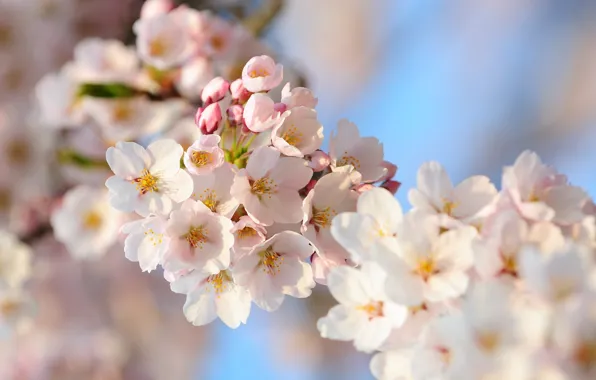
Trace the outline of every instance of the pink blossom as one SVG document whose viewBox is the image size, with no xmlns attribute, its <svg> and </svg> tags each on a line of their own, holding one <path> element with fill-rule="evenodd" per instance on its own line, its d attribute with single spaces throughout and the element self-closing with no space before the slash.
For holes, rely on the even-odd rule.
<svg viewBox="0 0 596 380">
<path fill-rule="evenodd" d="M 243 116 L 244 110 L 243 106 L 236 104 L 235 105 L 231 105 L 227 110 L 227 114 L 228 120 L 231 126 L 235 127 L 242 126 L 244 125 L 244 121 Z"/>
<path fill-rule="evenodd" d="M 253 132 L 259 133 L 272 128 L 284 120 L 280 118 L 280 114 L 274 108 L 274 101 L 266 95 L 262 94 L 253 94 L 249 99 L 244 108 L 243 116 L 247 127 Z"/>
<path fill-rule="evenodd" d="M 247 215 L 241 217 L 231 230 L 235 237 L 234 252 L 234 260 L 237 261 L 247 254 L 257 245 L 263 243 L 266 239 L 266 228 L 257 223 Z"/>
<path fill-rule="evenodd" d="M 201 99 L 205 105 L 215 102 L 219 102 L 217 101 L 222 100 L 230 88 L 230 83 L 221 77 L 215 77 L 205 86 L 203 90 L 201 95 Z"/>
<path fill-rule="evenodd" d="M 202 134 L 212 134 L 216 132 L 219 128 L 223 120 L 223 117 L 220 104 L 218 103 L 212 103 L 200 111 L 202 112 L 197 111 L 197 115 L 195 115 L 195 120 L 198 114 L 198 126 Z"/>
<path fill-rule="evenodd" d="M 179 74 L 175 80 L 175 86 L 179 93 L 193 101 L 199 99 L 203 88 L 208 84 L 210 79 L 214 77 L 214 68 L 212 62 L 206 58 L 199 56 L 184 64 L 181 69 Z"/>
<path fill-rule="evenodd" d="M 290 83 L 288 82 L 283 88 L 281 93 L 282 101 L 287 107 L 289 109 L 297 107 L 302 106 L 314 109 L 318 103 L 318 99 L 315 97 L 310 89 L 302 87 L 296 87 L 290 90 Z"/>
<path fill-rule="evenodd" d="M 270 57 L 265 55 L 261 55 L 250 59 L 244 67 L 242 73 L 242 80 L 245 88 L 249 91 L 254 93 L 271 90 L 281 83 L 283 76 L 283 68 L 281 64 L 276 64 L 274 60 Z"/>
<path fill-rule="evenodd" d="M 275 222 L 282 223 L 296 223 L 302 221 L 301 200 L 298 191 L 306 185 L 312 176 L 312 170 L 306 166 L 302 159 L 291 157 L 280 157 L 279 151 L 270 147 L 260 147 L 253 152 L 248 161 L 246 169 L 241 169 L 237 174 L 231 190 L 232 195 L 244 206 L 247 212 L 255 221 L 267 226 Z"/>
<path fill-rule="evenodd" d="M 224 163 L 224 152 L 219 146 L 221 139 L 219 135 L 203 135 L 184 153 L 184 163 L 188 171 L 193 174 L 198 175 L 208 174 L 220 166 Z"/>
<path fill-rule="evenodd" d="M 330 159 L 328 155 L 324 152 L 320 150 L 316 150 L 316 151 L 308 155 L 309 161 L 309 165 L 313 170 L 314 172 L 318 172 L 322 171 L 328 167 L 330 163 Z"/>
<path fill-rule="evenodd" d="M 283 122 L 279 123 L 273 128 L 271 137 L 272 145 L 282 152 L 285 156 L 302 157 L 306 154 L 312 153 L 320 147 L 323 141 L 323 127 L 317 119 L 317 114 L 314 110 L 304 107 L 297 107 L 284 114 Z"/>
<path fill-rule="evenodd" d="M 245 103 L 251 96 L 251 92 L 247 90 L 246 89 L 241 79 L 237 79 L 231 83 L 230 89 L 232 94 L 232 98 L 236 100 L 241 103 Z"/>
</svg>

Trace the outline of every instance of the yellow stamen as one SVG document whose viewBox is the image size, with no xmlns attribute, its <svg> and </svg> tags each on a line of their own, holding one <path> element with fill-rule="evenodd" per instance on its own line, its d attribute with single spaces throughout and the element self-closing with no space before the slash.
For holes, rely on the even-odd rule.
<svg viewBox="0 0 596 380">
<path fill-rule="evenodd" d="M 443 204 L 442 213 L 452 216 L 454 210 L 458 207 L 458 203 L 445 199 L 443 199 Z"/>
<path fill-rule="evenodd" d="M 200 194 L 199 198 L 203 204 L 209 208 L 212 212 L 216 212 L 219 204 L 220 203 L 217 197 L 217 195 L 215 191 L 211 189 L 205 189 L 201 195 Z"/>
<path fill-rule="evenodd" d="M 579 344 L 576 348 L 573 353 L 573 359 L 578 365 L 584 369 L 591 369 L 596 367 L 596 341 L 586 341 Z"/>
<path fill-rule="evenodd" d="M 9 45 L 12 42 L 13 38 L 13 33 L 12 29 L 8 26 L 2 25 L 0 25 L 0 47 L 5 47 Z"/>
<path fill-rule="evenodd" d="M 193 151 L 190 156 L 191 160 L 192 163 L 197 167 L 202 167 L 212 163 L 214 162 L 213 156 L 210 152 L 202 151 Z"/>
<path fill-rule="evenodd" d="M 256 230 L 253 228 L 249 227 L 245 227 L 237 231 L 238 237 L 240 239 L 242 239 L 252 237 L 257 235 L 258 234 Z"/>
<path fill-rule="evenodd" d="M 233 281 L 227 270 L 222 270 L 217 274 L 211 275 L 207 278 L 207 282 L 212 288 L 216 294 L 221 294 L 229 289 L 229 284 Z"/>
<path fill-rule="evenodd" d="M 259 198 L 263 195 L 268 195 L 272 194 L 276 192 L 276 185 L 274 181 L 269 178 L 265 177 L 254 181 L 251 184 L 251 193 L 256 194 Z"/>
<path fill-rule="evenodd" d="M 4 317 L 10 317 L 14 315 L 19 311 L 21 307 L 21 303 L 17 300 L 9 299 L 5 299 L 1 301 L 0 302 L 0 315 Z"/>
<path fill-rule="evenodd" d="M 100 213 L 96 210 L 89 210 L 84 214 L 83 219 L 83 227 L 88 230 L 96 230 L 100 228 L 103 222 L 103 219 Z"/>
<path fill-rule="evenodd" d="M 207 230 L 205 226 L 201 225 L 202 226 L 191 226 L 187 234 L 183 236 L 187 241 L 192 248 L 203 248 L 203 244 L 208 241 Z"/>
<path fill-rule="evenodd" d="M 163 233 L 156 233 L 153 229 L 149 229 L 143 233 L 149 237 L 149 242 L 153 244 L 153 246 L 156 246 L 163 243 Z"/>
<path fill-rule="evenodd" d="M 518 270 L 517 261 L 514 255 L 512 254 L 502 254 L 503 267 L 501 271 L 501 274 L 508 274 L 513 276 L 517 276 Z"/>
<path fill-rule="evenodd" d="M 353 156 L 347 154 L 347 152 L 344 152 L 344 155 L 336 162 L 336 166 L 339 167 L 348 165 L 352 165 L 356 170 L 360 170 L 361 165 L 360 160 Z"/>
<path fill-rule="evenodd" d="M 359 310 L 366 312 L 368 314 L 369 320 L 371 320 L 378 317 L 382 317 L 384 316 L 383 309 L 383 305 L 384 305 L 382 301 L 374 301 L 365 305 L 357 306 L 356 309 Z"/>
<path fill-rule="evenodd" d="M 312 209 L 312 215 L 311 223 L 320 228 L 327 228 L 329 227 L 334 216 L 337 215 L 337 212 L 329 207 L 325 207 L 324 209 L 316 209 L 314 206 Z"/>
<path fill-rule="evenodd" d="M 274 251 L 270 245 L 268 248 L 258 253 L 258 254 L 261 259 L 259 264 L 264 272 L 270 275 L 275 275 L 280 272 L 280 267 L 284 259 L 282 255 Z"/>
<path fill-rule="evenodd" d="M 421 303 L 423 304 L 408 307 L 408 309 L 412 315 L 414 315 L 422 311 L 425 311 L 429 309 L 425 303 Z"/>
<path fill-rule="evenodd" d="M 153 56 L 154 57 L 160 57 L 164 55 L 165 55 L 167 49 L 167 45 L 163 38 L 161 37 L 155 37 L 149 44 L 149 55 Z"/>
<path fill-rule="evenodd" d="M 30 153 L 30 145 L 24 140 L 13 140 L 7 145 L 6 150 L 6 155 L 9 162 L 13 164 L 21 164 L 25 163 L 29 161 Z"/>
<path fill-rule="evenodd" d="M 158 178 L 150 173 L 147 169 L 143 169 L 141 177 L 137 178 L 133 181 L 137 183 L 137 189 L 140 193 L 144 195 L 148 192 L 158 192 L 159 190 L 157 184 Z"/>
<path fill-rule="evenodd" d="M 127 102 L 118 102 L 112 111 L 112 120 L 115 122 L 124 122 L 128 121 L 132 118 L 133 114 L 133 110 Z"/>
<path fill-rule="evenodd" d="M 480 349 L 487 353 L 491 353 L 495 351 L 499 344 L 500 338 L 498 334 L 494 332 L 484 332 L 477 334 L 476 340 Z"/>
<path fill-rule="evenodd" d="M 212 48 L 216 51 L 222 51 L 225 46 L 225 40 L 222 36 L 216 35 L 215 35 L 211 37 L 210 41 Z"/>
<path fill-rule="evenodd" d="M 431 257 L 426 257 L 418 259 L 417 267 L 414 272 L 422 277 L 425 282 L 433 275 L 440 272 L 436 266 L 436 261 Z"/>
<path fill-rule="evenodd" d="M 293 125 L 290 126 L 290 127 L 283 132 L 281 138 L 286 141 L 289 145 L 296 146 L 301 143 L 301 142 L 303 138 L 303 134 Z"/>
<path fill-rule="evenodd" d="M 270 74 L 267 70 L 263 68 L 258 68 L 260 69 L 255 69 L 251 70 L 248 74 L 250 78 L 265 77 L 270 75 Z"/>
</svg>

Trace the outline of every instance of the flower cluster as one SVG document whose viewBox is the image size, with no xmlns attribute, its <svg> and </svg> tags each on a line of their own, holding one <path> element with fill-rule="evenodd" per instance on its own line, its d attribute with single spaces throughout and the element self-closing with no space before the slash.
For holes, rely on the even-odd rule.
<svg viewBox="0 0 596 380">
<path fill-rule="evenodd" d="M 398 202 L 384 189 L 371 189 L 358 198 L 355 212 L 338 214 L 331 223 L 331 234 L 349 253 L 349 260 L 356 265 L 331 268 L 327 281 L 330 292 L 339 303 L 317 322 L 322 337 L 353 342 L 356 349 L 368 353 L 379 351 L 372 359 L 371 370 L 377 379 L 592 379 L 596 374 L 596 229 L 594 204 L 583 190 L 568 183 L 566 177 L 543 163 L 534 152 L 525 151 L 512 166 L 504 168 L 501 192 L 485 176 L 473 176 L 454 186 L 443 167 L 435 162 L 425 163 L 418 172 L 417 187 L 408 193 L 412 209 L 404 214 Z"/>
<path fill-rule="evenodd" d="M 266 311 L 274 311 L 281 305 L 286 295 L 300 298 L 309 297 L 316 281 L 325 282 L 330 268 L 346 264 L 350 256 L 331 235 L 331 221 L 339 212 L 356 211 L 357 195 L 379 184 L 396 191 L 399 184 L 392 179 L 397 167 L 384 161 L 382 145 L 374 138 L 360 136 L 356 125 L 346 121 L 339 122 L 337 134 L 331 136 L 329 154 L 320 150 L 324 134 L 315 109 L 317 100 L 309 89 L 285 85 L 278 100 L 270 91 L 282 84 L 284 69 L 269 56 L 256 56 L 248 61 L 242 71 L 242 78 L 231 83 L 220 77 L 211 80 L 201 93 L 202 105 L 194 117 L 201 136 L 186 149 L 172 139 L 157 140 L 145 147 L 133 142 L 120 142 L 107 150 L 106 159 L 114 175 L 106 181 L 110 204 L 119 211 L 138 214 L 142 219 L 133 220 L 121 228 L 126 237 L 124 250 L 127 258 L 138 262 L 142 270 L 150 271 L 162 266 L 174 292 L 186 294 L 185 315 L 194 325 L 205 325 L 218 317 L 232 329 L 247 321 L 252 302 Z"/>
</svg>

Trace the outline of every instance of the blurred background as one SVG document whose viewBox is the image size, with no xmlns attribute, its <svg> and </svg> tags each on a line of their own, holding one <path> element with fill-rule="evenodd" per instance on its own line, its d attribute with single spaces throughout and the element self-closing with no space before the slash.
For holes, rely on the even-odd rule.
<svg viewBox="0 0 596 380">
<path fill-rule="evenodd" d="M 444 164 L 455 182 L 474 174 L 486 174 L 499 184 L 502 166 L 511 164 L 520 152 L 530 148 L 593 195 L 596 188 L 596 1 L 586 0 L 285 0 L 265 30 L 266 43 L 286 62 L 299 70 L 319 98 L 319 115 L 327 130 L 332 129 L 340 118 L 348 118 L 359 126 L 363 134 L 376 136 L 384 143 L 386 159 L 399 165 L 397 179 L 403 183 L 397 197 L 407 205 L 407 190 L 415 185 L 416 172 L 422 161 L 437 160 Z M 125 261 L 121 247 L 116 247 L 98 262 L 74 262 L 59 243 L 31 239 L 36 262 L 32 291 L 40 305 L 35 329 L 23 339 L 3 345 L 0 352 L 0 378 L 73 380 L 252 379 L 369 379 L 368 357 L 356 354 L 350 344 L 322 340 L 316 330 L 316 320 L 334 303 L 320 285 L 308 300 L 287 299 L 279 312 L 268 314 L 253 307 L 248 324 L 233 331 L 218 321 L 206 327 L 191 327 L 181 312 L 184 296 L 172 294 L 159 274 L 142 274 L 135 263 Z M 27 122 L 31 108 L 30 91 L 43 74 L 57 69 L 70 58 L 76 41 L 88 36 L 111 37 L 131 42 L 131 24 L 138 16 L 142 0 L 0 0 L 0 141 L 4 148 L 4 162 L 20 164 L 23 150 L 18 150 L 18 135 L 31 143 Z M 27 166 L 10 179 L 21 184 L 18 188 L 3 186 L 7 178 L 0 179 L 0 214 L 26 214 L 44 212 L 44 198 L 29 194 L 40 187 L 27 185 L 35 167 Z M 186 1 L 193 7 L 236 13 L 246 2 L 237 0 Z M 35 136 L 34 144 L 49 144 L 50 136 Z M 251 1 L 248 7 L 257 9 L 269 0 Z M 17 197 L 27 197 L 17 207 Z"/>
</svg>

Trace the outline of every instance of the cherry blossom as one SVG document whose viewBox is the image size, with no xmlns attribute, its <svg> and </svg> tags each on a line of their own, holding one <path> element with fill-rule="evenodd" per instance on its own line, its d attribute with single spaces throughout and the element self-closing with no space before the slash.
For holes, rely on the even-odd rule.
<svg viewBox="0 0 596 380">
<path fill-rule="evenodd" d="M 224 163 L 224 152 L 219 146 L 221 139 L 219 135 L 203 135 L 188 148 L 184 155 L 184 164 L 188 171 L 192 174 L 198 175 L 209 174 Z"/>
<path fill-rule="evenodd" d="M 286 106 L 288 110 L 292 109 L 296 107 L 306 107 L 312 109 L 314 109 L 318 103 L 318 99 L 314 95 L 310 89 L 303 87 L 297 87 L 291 88 L 289 81 L 283 88 L 281 94 L 281 100 Z"/>
<path fill-rule="evenodd" d="M 23 333 L 30 327 L 35 313 L 35 306 L 31 297 L 19 290 L 0 287 L 0 339 L 4 340 L 10 337 L 15 333 Z"/>
<path fill-rule="evenodd" d="M 298 190 L 305 186 L 312 176 L 312 170 L 305 165 L 302 159 L 291 157 L 280 157 L 279 151 L 270 147 L 261 147 L 254 151 L 248 161 L 246 169 L 241 169 L 237 174 L 231 189 L 231 193 L 245 208 L 247 213 L 255 220 L 264 225 L 270 225 L 275 222 L 284 223 L 300 222 L 302 220 L 301 201 Z"/>
<path fill-rule="evenodd" d="M 314 248 L 308 240 L 299 234 L 289 231 L 284 231 L 275 235 L 262 243 L 257 245 L 236 263 L 234 269 L 235 279 L 237 283 L 248 288 L 253 301 L 258 306 L 267 311 L 274 311 L 280 307 L 286 295 L 299 298 L 306 298 L 311 294 L 311 290 L 315 285 L 311 267 L 303 261 L 312 255 Z"/>
<path fill-rule="evenodd" d="M 266 234 L 267 232 L 265 228 L 257 223 L 247 215 L 244 215 L 236 222 L 231 232 L 234 233 L 235 240 L 234 245 L 234 258 L 237 260 L 249 253 L 256 245 L 263 243 L 266 239 Z"/>
<path fill-rule="evenodd" d="M 214 213 L 201 202 L 190 199 L 181 204 L 180 208 L 171 213 L 166 232 L 170 239 L 168 253 L 164 261 L 164 267 L 171 271 L 186 269 L 193 269 L 211 274 L 215 274 L 229 266 L 231 257 L 231 249 L 234 243 L 234 237 L 231 231 L 233 227 L 231 220 Z"/>
<path fill-rule="evenodd" d="M 115 243 L 121 222 L 118 212 L 109 206 L 107 190 L 83 186 L 78 186 L 66 193 L 59 208 L 52 213 L 51 222 L 57 239 L 66 245 L 69 251 L 75 258 L 84 259 L 91 259 L 100 257 Z"/>
<path fill-rule="evenodd" d="M 134 49 L 125 46 L 122 42 L 115 40 L 104 40 L 97 38 L 90 38 L 82 41 L 75 47 L 74 52 L 73 78 L 78 82 L 89 82 L 93 83 L 112 82 L 135 83 L 140 72 L 140 68 L 139 59 Z"/>
<path fill-rule="evenodd" d="M 283 68 L 281 64 L 276 64 L 274 60 L 271 57 L 263 55 L 263 56 L 254 57 L 249 60 L 242 70 L 242 79 L 244 87 L 249 91 L 254 93 L 271 90 L 276 87 L 281 83 L 283 76 Z"/>
<path fill-rule="evenodd" d="M 115 175 L 106 180 L 106 185 L 110 191 L 110 204 L 119 211 L 130 212 L 134 211 L 143 216 L 147 216 L 152 213 L 166 215 L 172 210 L 174 203 L 180 203 L 189 198 L 192 193 L 193 187 L 192 179 L 186 171 L 180 169 L 180 162 L 183 152 L 183 148 L 172 140 L 159 140 L 149 145 L 147 149 L 135 143 L 127 142 L 118 142 L 115 147 L 108 148 L 106 155 L 107 162 Z"/>
<path fill-rule="evenodd" d="M 244 108 L 243 115 L 244 120 L 248 129 L 254 132 L 262 132 L 272 128 L 284 121 L 283 120 L 281 113 L 276 110 L 274 101 L 266 95 L 257 93 L 250 96 Z"/>
<path fill-rule="evenodd" d="M 134 262 L 138 262 L 142 271 L 150 272 L 154 270 L 162 264 L 169 247 L 170 239 L 166 232 L 167 222 L 163 217 L 155 216 L 151 216 L 146 218 L 133 221 L 126 224 L 121 227 L 121 232 L 127 235 L 124 244 L 124 252 L 127 259 Z"/>
<path fill-rule="evenodd" d="M 236 173 L 233 167 L 228 163 L 224 163 L 209 174 L 199 175 L 192 176 L 194 184 L 193 192 L 190 198 L 203 202 L 211 211 L 227 217 L 231 217 L 238 207 L 238 201 L 232 196 L 230 192 Z"/>
<path fill-rule="evenodd" d="M 320 147 L 323 141 L 323 127 L 317 119 L 316 111 L 306 107 L 296 107 L 288 112 L 284 117 L 283 122 L 274 127 L 272 131 L 272 145 L 278 149 L 286 156 L 301 157 L 314 152 Z"/>
<path fill-rule="evenodd" d="M 353 341 L 357 350 L 368 352 L 378 349 L 389 336 L 392 328 L 400 327 L 404 323 L 407 316 L 407 308 L 391 302 L 385 293 L 385 282 L 387 275 L 377 263 L 365 262 L 358 269 L 342 266 L 333 269 L 328 277 L 327 284 L 331 293 L 340 304 L 332 308 L 327 315 L 318 321 L 317 326 L 322 336 L 331 339 Z"/>
<path fill-rule="evenodd" d="M 17 288 L 21 287 L 26 280 L 31 276 L 31 251 L 29 247 L 21 242 L 13 235 L 6 231 L 0 230 L 0 287 L 6 287 Z"/>
</svg>

